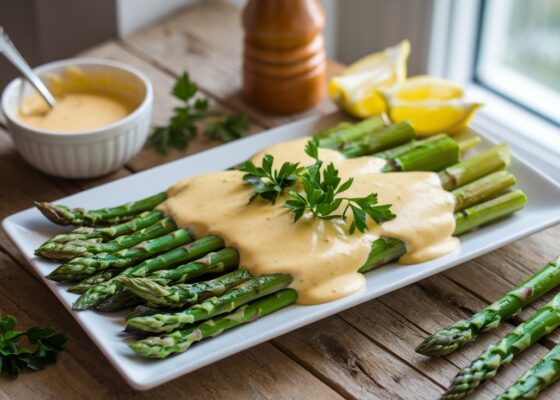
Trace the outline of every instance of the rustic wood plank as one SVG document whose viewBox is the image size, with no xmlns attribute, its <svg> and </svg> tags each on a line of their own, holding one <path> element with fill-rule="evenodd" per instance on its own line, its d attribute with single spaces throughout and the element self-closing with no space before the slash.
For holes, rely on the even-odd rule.
<svg viewBox="0 0 560 400">
<path fill-rule="evenodd" d="M 7 189 L 0 191 L 0 220 L 18 211 L 32 207 L 34 200 L 51 201 L 106 182 L 130 174 L 126 169 L 121 169 L 104 177 L 86 180 L 69 180 L 45 175 L 27 164 L 18 154 L 8 133 L 0 128 L 0 170 L 5 172 L 0 175 L 0 187 Z M 19 252 L 6 236 L 3 230 L 0 230 L 0 248 L 9 253 L 27 268 L 27 264 Z"/>
<path fill-rule="evenodd" d="M 74 399 L 122 398 L 132 394 L 136 398 L 174 399 L 189 394 L 189 398 L 199 399 L 218 398 L 317 398 L 336 399 L 340 397 L 311 374 L 269 344 L 264 344 L 231 357 L 178 379 L 156 389 L 142 393 L 135 392 L 129 388 L 79 326 L 45 286 L 33 279 L 8 256 L 0 251 L 0 312 L 15 315 L 22 327 L 37 325 L 46 326 L 55 326 L 70 333 L 71 339 L 56 366 L 50 366 L 40 373 L 25 373 L 17 380 L 0 379 L 0 392 L 10 398 L 41 398 Z"/>
<path fill-rule="evenodd" d="M 390 335 L 403 335 L 401 331 L 395 329 L 382 336 L 373 328 L 384 329 L 392 328 L 385 321 L 377 322 L 375 310 L 370 309 L 369 303 L 343 313 L 342 317 L 351 321 L 354 326 L 370 335 L 378 335 L 375 340 L 383 340 L 388 348 L 401 353 L 403 357 L 418 368 L 430 373 L 434 380 L 446 385 L 458 369 L 466 366 L 490 344 L 498 340 L 513 328 L 508 323 L 500 329 L 487 333 L 461 350 L 441 359 L 430 360 L 415 353 L 414 348 L 426 335 L 443 326 L 465 317 L 486 304 L 444 277 L 439 275 L 381 297 L 379 301 L 390 310 L 393 315 L 401 315 L 405 319 L 400 323 L 412 322 L 417 329 L 407 328 L 414 333 L 405 335 L 406 340 L 400 340 Z M 530 349 L 514 359 L 511 365 L 501 369 L 496 378 L 481 387 L 480 394 L 483 398 L 491 394 L 495 396 L 535 363 L 546 353 L 548 349 L 536 344 Z M 445 377 L 441 376 L 439 370 L 440 364 L 444 359 L 453 365 L 452 369 L 445 369 Z M 432 362 L 437 373 L 432 375 Z M 419 334 L 415 341 L 413 334 Z M 392 340 L 398 340 L 393 345 Z"/>
<path fill-rule="evenodd" d="M 241 95 L 242 48 L 243 36 L 240 21 L 240 9 L 226 2 L 220 1 L 206 1 L 171 17 L 162 22 L 123 39 L 124 43 L 137 53 L 155 65 L 178 76 L 186 69 L 202 89 L 234 109 L 247 112 L 252 119 L 266 126 L 274 126 L 319 113 L 328 113 L 335 111 L 335 106 L 327 99 L 313 109 L 302 113 L 285 116 L 274 116 L 259 112 L 245 103 Z M 340 64 L 331 61 L 327 72 L 331 75 L 341 70 Z"/>
<path fill-rule="evenodd" d="M 434 382 L 383 348 L 355 330 L 351 325 L 337 317 L 330 317 L 272 341 L 288 354 L 298 360 L 308 369 L 320 376 L 346 398 L 361 399 L 365 398 L 386 399 L 409 399 L 412 393 L 415 399 L 434 399 L 442 390 Z"/>
</svg>

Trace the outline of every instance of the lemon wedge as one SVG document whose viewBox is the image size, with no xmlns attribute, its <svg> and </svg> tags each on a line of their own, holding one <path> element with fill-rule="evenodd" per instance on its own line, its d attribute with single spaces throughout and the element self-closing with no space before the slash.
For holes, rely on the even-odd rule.
<svg viewBox="0 0 560 400">
<path fill-rule="evenodd" d="M 388 89 L 379 89 L 386 103 L 387 111 L 390 120 L 395 123 L 407 120 L 411 122 L 419 136 L 427 136 L 443 132 L 451 134 L 458 132 L 465 127 L 481 104 L 464 100 L 464 92 L 462 87 L 444 79 L 430 76 L 418 76 L 394 85 Z"/>
<path fill-rule="evenodd" d="M 410 50 L 410 43 L 406 39 L 397 45 L 388 48 L 380 52 L 369 55 L 357 61 L 344 70 L 341 75 L 333 77 L 329 83 L 329 96 L 344 110 L 355 117 L 364 118 L 383 113 L 386 109 L 385 103 L 377 89 L 388 89 L 396 83 L 401 82 L 406 78 L 406 63 Z"/>
</svg>

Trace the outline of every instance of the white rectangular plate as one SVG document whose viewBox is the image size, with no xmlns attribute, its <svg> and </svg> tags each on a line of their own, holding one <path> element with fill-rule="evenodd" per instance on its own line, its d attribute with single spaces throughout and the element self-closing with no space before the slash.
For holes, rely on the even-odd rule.
<svg viewBox="0 0 560 400">
<path fill-rule="evenodd" d="M 529 201 L 525 209 L 515 215 L 461 237 L 461 251 L 426 263 L 409 266 L 391 264 L 367 273 L 367 287 L 360 292 L 334 302 L 313 306 L 292 306 L 256 321 L 195 345 L 185 353 L 163 360 L 148 360 L 138 357 L 128 348 L 122 334 L 124 313 L 102 314 L 91 311 L 73 312 L 70 307 L 77 296 L 66 292 L 66 286 L 49 281 L 43 280 L 131 386 L 139 390 L 149 389 L 218 360 L 270 339 L 440 272 L 535 232 L 560 222 L 560 187 L 515 156 L 510 169 L 518 179 L 518 186 L 527 194 Z M 323 117 L 315 117 L 280 127 L 182 159 L 56 201 L 74 207 L 97 208 L 114 205 L 144 197 L 163 190 L 187 176 L 225 169 L 242 161 L 263 148 L 278 142 L 311 134 L 342 119 L 338 114 Z M 33 251 L 51 236 L 65 230 L 48 222 L 37 210 L 31 208 L 6 218 L 2 226 L 38 274 L 42 277 L 52 270 L 55 264 L 35 257 Z M 485 138 L 482 148 L 493 144 Z"/>
</svg>

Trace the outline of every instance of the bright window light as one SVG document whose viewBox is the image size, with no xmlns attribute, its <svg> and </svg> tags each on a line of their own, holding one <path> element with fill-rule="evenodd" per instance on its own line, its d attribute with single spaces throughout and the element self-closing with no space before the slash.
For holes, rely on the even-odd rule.
<svg viewBox="0 0 560 400">
<path fill-rule="evenodd" d="M 495 92 L 560 125 L 560 0 L 484 0 L 482 6 L 482 22 L 479 39 L 478 54 L 474 75 L 475 81 Z"/>
</svg>

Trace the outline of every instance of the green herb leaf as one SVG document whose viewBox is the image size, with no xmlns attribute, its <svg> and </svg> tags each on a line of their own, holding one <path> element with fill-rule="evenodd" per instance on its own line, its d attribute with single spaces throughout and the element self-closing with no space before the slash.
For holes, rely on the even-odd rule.
<svg viewBox="0 0 560 400">
<path fill-rule="evenodd" d="M 52 328 L 32 327 L 26 332 L 15 331 L 16 321 L 14 317 L 10 316 L 0 316 L 0 373 L 14 378 L 18 376 L 24 367 L 36 371 L 42 370 L 46 364 L 56 362 L 58 353 L 63 350 L 64 345 L 68 339 L 67 333 L 53 334 L 54 330 Z M 31 349 L 19 347 L 18 342 L 22 336 L 27 336 L 29 343 L 36 345 L 35 349 Z"/>
<path fill-rule="evenodd" d="M 198 132 L 196 122 L 207 117 L 212 114 L 208 110 L 208 100 L 203 98 L 194 99 L 198 89 L 196 84 L 190 79 L 189 74 L 185 72 L 176 83 L 171 93 L 178 99 L 185 103 L 182 107 L 175 107 L 173 116 L 169 120 L 168 125 L 156 127 L 150 136 L 149 141 L 161 155 L 168 155 L 170 146 L 181 150 L 185 149 Z"/>
<path fill-rule="evenodd" d="M 254 187 L 254 193 L 250 200 L 251 203 L 255 198 L 260 197 L 274 204 L 279 194 L 281 194 L 284 188 L 292 186 L 298 178 L 298 174 L 300 170 L 299 163 L 291 163 L 287 162 L 283 164 L 279 170 L 273 170 L 274 159 L 272 155 L 266 154 L 263 158 L 262 163 L 262 167 L 258 167 L 251 161 L 247 161 L 240 167 L 240 171 L 247 172 L 243 177 L 244 182 Z"/>
<path fill-rule="evenodd" d="M 352 211 L 353 221 L 350 226 L 349 233 L 353 234 L 356 229 L 363 233 L 367 228 L 367 217 L 372 218 L 378 224 L 396 217 L 390 210 L 391 204 L 377 205 L 377 193 L 372 193 L 362 198 L 336 197 L 350 188 L 353 182 L 353 177 L 341 183 L 339 172 L 331 162 L 321 171 L 322 162 L 318 156 L 318 140 L 314 139 L 307 142 L 306 153 L 317 161 L 308 167 L 299 176 L 302 182 L 303 194 L 292 189 L 288 193 L 291 198 L 283 205 L 294 213 L 294 222 L 297 222 L 308 210 L 315 217 L 321 219 L 333 219 L 340 218 L 346 221 L 348 212 Z M 346 205 L 341 215 L 336 213 L 344 201 Z"/>
<path fill-rule="evenodd" d="M 17 323 L 15 318 L 11 316 L 0 316 L 0 333 L 5 333 L 14 329 Z"/>
<path fill-rule="evenodd" d="M 206 126 L 205 133 L 208 137 L 225 142 L 229 142 L 241 138 L 244 132 L 248 130 L 249 126 L 249 121 L 247 116 L 244 112 L 239 114 L 232 114 L 227 116 L 221 120 L 211 122 Z"/>
</svg>

